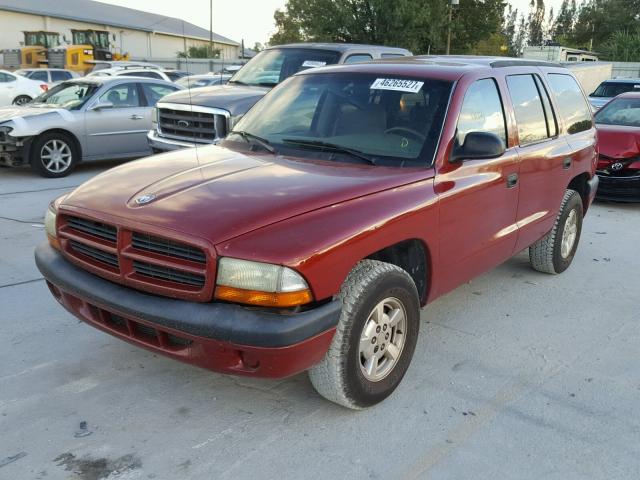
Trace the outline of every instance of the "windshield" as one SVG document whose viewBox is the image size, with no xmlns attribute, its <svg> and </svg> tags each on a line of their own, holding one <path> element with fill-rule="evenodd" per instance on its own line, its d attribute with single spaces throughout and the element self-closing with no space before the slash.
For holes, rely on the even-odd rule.
<svg viewBox="0 0 640 480">
<path fill-rule="evenodd" d="M 341 73 L 299 75 L 288 80 L 265 97 L 241 119 L 234 129 L 266 142 L 280 153 L 339 161 L 363 161 L 388 166 L 421 166 L 431 164 L 442 128 L 452 86 L 451 82 L 429 79 L 412 79 L 385 75 Z M 240 145 L 246 136 L 232 134 L 227 141 Z"/>
<path fill-rule="evenodd" d="M 66 83 L 66 82 L 55 86 L 32 101 L 30 105 L 48 106 L 58 108 L 63 108 L 69 110 L 75 110 L 82 107 L 100 87 L 99 85 L 90 83 Z"/>
<path fill-rule="evenodd" d="M 230 83 L 236 83 L 259 86 L 274 86 L 301 70 L 337 63 L 340 57 L 340 52 L 299 48 L 285 48 L 283 49 L 269 49 L 259 53 L 231 78 Z"/>
<path fill-rule="evenodd" d="M 595 118 L 596 124 L 615 125 L 640 127 L 640 98 L 620 98 L 614 100 L 596 113 Z"/>
<path fill-rule="evenodd" d="M 640 91 L 640 82 L 636 83 L 631 82 L 627 83 L 617 82 L 603 82 L 595 91 L 591 96 L 594 97 L 601 97 L 608 98 L 615 97 L 623 93 L 631 91 Z"/>
</svg>

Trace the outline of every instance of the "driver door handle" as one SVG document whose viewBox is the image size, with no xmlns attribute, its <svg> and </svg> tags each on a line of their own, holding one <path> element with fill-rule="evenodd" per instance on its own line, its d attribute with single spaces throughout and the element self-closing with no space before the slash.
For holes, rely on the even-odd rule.
<svg viewBox="0 0 640 480">
<path fill-rule="evenodd" d="M 134 114 L 130 116 L 130 119 L 135 120 L 139 120 L 145 118 L 142 115 Z"/>
<path fill-rule="evenodd" d="M 507 178 L 507 188 L 513 188 L 517 185 L 518 181 L 518 174 L 516 173 L 511 173 Z"/>
</svg>

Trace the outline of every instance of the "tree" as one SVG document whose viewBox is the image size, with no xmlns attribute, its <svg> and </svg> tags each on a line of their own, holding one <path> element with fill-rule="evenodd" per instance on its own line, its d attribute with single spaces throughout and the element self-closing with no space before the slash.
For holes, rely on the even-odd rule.
<svg viewBox="0 0 640 480">
<path fill-rule="evenodd" d="M 219 58 L 221 53 L 221 48 L 211 48 L 209 44 L 201 46 L 190 46 L 186 52 L 184 51 L 177 52 L 178 58 Z"/>
<path fill-rule="evenodd" d="M 544 0 L 531 0 L 530 5 L 530 9 L 528 17 L 528 24 L 527 41 L 528 45 L 543 45 L 544 33 L 545 9 Z"/>
<path fill-rule="evenodd" d="M 632 32 L 622 31 L 613 33 L 604 43 L 600 49 L 600 50 L 608 60 L 615 61 L 632 62 L 636 62 L 640 61 L 640 31 Z"/>
<path fill-rule="evenodd" d="M 417 53 L 442 53 L 445 49 L 448 20 L 448 2 L 443 0 L 340 0 L 288 0 L 284 10 L 277 10 L 274 15 L 277 31 L 270 39 L 270 45 L 300 41 L 319 41 L 369 43 L 403 47 Z M 452 26 L 452 53 L 468 53 L 480 40 L 488 40 L 492 34 L 501 32 L 503 11 L 505 4 L 503 0 L 464 0 L 454 11 L 454 20 Z"/>
<path fill-rule="evenodd" d="M 264 46 L 263 44 L 259 42 L 255 42 L 253 47 L 252 50 L 257 53 L 262 52 L 260 51 L 264 50 Z"/>
<path fill-rule="evenodd" d="M 561 44 L 567 44 L 573 36 L 575 21 L 576 23 L 577 11 L 576 0 L 563 0 L 558 13 L 551 27 L 551 38 Z"/>
</svg>

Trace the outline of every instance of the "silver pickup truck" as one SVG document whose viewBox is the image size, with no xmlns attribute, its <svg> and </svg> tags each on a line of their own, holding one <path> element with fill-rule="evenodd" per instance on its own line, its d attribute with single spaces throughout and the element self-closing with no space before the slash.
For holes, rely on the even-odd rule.
<svg viewBox="0 0 640 480">
<path fill-rule="evenodd" d="M 154 119 L 154 128 L 147 133 L 150 146 L 155 153 L 199 145 L 216 143 L 225 137 L 239 118 L 243 115 L 274 86 L 301 70 L 333 64 L 355 63 L 387 58 L 410 56 L 411 52 L 405 49 L 372 45 L 321 43 L 304 43 L 277 46 L 265 49 L 250 61 L 230 79 L 227 85 L 202 88 L 196 90 L 177 92 L 166 96 L 157 103 Z"/>
</svg>

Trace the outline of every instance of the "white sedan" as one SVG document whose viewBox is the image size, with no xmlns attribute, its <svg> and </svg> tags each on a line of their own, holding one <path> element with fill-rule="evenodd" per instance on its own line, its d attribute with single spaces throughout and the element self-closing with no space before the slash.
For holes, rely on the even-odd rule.
<svg viewBox="0 0 640 480">
<path fill-rule="evenodd" d="M 22 105 L 27 103 L 36 97 L 47 91 L 48 87 L 47 82 L 35 81 L 5 70 L 0 70 L 0 106 L 15 105 Z"/>
</svg>

